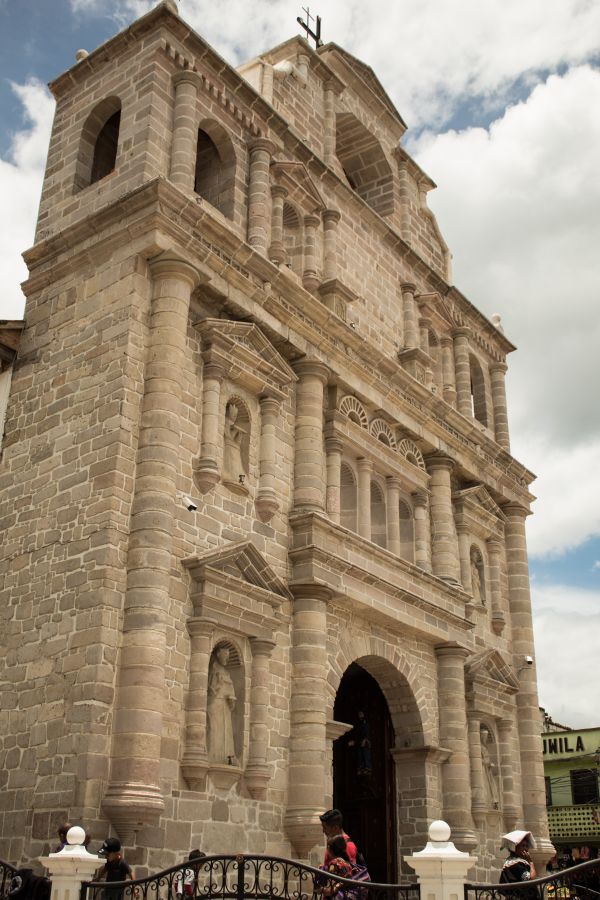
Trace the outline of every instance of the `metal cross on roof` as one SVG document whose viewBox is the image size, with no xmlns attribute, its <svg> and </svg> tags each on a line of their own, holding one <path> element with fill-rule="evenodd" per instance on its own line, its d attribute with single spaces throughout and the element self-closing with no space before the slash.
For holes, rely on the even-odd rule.
<svg viewBox="0 0 600 900">
<path fill-rule="evenodd" d="M 309 7 L 302 7 L 302 11 L 306 13 L 306 23 L 299 15 L 297 18 L 297 22 L 306 32 L 308 37 L 311 37 L 315 42 L 316 48 L 322 47 L 321 32 L 321 17 L 316 15 L 316 29 L 314 32 L 310 26 L 311 20 L 315 20 L 315 17 L 311 15 Z"/>
</svg>

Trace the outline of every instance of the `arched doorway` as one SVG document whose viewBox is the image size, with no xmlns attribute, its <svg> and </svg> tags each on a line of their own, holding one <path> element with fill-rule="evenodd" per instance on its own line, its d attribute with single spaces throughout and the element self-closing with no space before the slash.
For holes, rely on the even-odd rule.
<svg viewBox="0 0 600 900">
<path fill-rule="evenodd" d="M 336 740 L 333 746 L 333 788 L 334 806 L 343 812 L 345 830 L 356 842 L 366 859 L 372 879 L 378 882 L 395 882 L 397 874 L 396 847 L 395 786 L 394 763 L 390 751 L 394 744 L 394 730 L 387 702 L 375 678 L 357 663 L 352 663 L 345 672 L 338 689 L 334 706 L 334 720 L 353 725 L 352 730 Z M 365 740 L 369 740 L 369 746 L 361 746 Z"/>
</svg>

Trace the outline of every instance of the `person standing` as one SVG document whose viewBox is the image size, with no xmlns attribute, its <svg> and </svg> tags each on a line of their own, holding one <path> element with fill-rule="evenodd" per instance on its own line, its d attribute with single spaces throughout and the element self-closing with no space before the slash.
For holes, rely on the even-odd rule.
<svg viewBox="0 0 600 900">
<path fill-rule="evenodd" d="M 509 850 L 509 855 L 503 865 L 500 877 L 500 884 L 506 884 L 526 881 L 536 877 L 536 871 L 529 852 L 533 845 L 533 839 L 530 831 L 516 830 L 503 836 L 501 847 Z"/>
<path fill-rule="evenodd" d="M 97 854 L 106 858 L 106 863 L 95 873 L 95 880 L 110 883 L 122 882 L 134 879 L 133 869 L 122 858 L 120 841 L 114 837 L 106 838 Z M 122 900 L 123 892 L 123 887 L 107 888 L 103 892 L 103 900 Z"/>
<path fill-rule="evenodd" d="M 198 863 L 207 856 L 197 848 L 189 852 L 188 861 L 196 864 L 179 871 L 176 876 L 174 887 L 177 900 L 181 900 L 194 895 L 194 888 L 198 872 Z"/>
<path fill-rule="evenodd" d="M 340 836 L 344 838 L 346 842 L 346 851 L 350 864 L 355 865 L 357 861 L 357 846 L 343 830 L 343 817 L 341 811 L 335 808 L 326 811 L 319 818 L 321 822 L 323 832 L 329 842 L 333 838 Z M 324 865 L 327 866 L 333 858 L 328 847 L 325 852 Z"/>
</svg>

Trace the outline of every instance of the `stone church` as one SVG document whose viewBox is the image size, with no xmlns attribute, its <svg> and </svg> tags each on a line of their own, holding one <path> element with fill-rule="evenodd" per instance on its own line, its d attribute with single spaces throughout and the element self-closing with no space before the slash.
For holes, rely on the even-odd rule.
<svg viewBox="0 0 600 900">
<path fill-rule="evenodd" d="M 50 85 L 57 102 L 34 245 L 25 255 L 29 271 L 25 322 L 0 322 L 2 390 L 8 396 L 0 471 L 0 523 L 3 536 L 0 647 L 0 856 L 14 863 L 34 858 L 55 843 L 55 826 L 66 819 L 84 824 L 96 840 L 116 833 L 140 873 L 177 863 L 196 845 L 208 853 L 254 852 L 319 861 L 324 846 L 318 814 L 335 804 L 380 882 L 400 878 L 402 856 L 423 846 L 431 819 L 447 819 L 458 847 L 478 853 L 480 878 L 495 877 L 501 832 L 520 826 L 533 830 L 539 860 L 549 856 L 525 532 L 533 475 L 510 454 L 504 379 L 511 341 L 452 284 L 449 252 L 426 199 L 434 184 L 400 145 L 406 126 L 371 68 L 332 42 L 316 49 L 297 36 L 235 70 L 179 17 L 174 0 L 167 0 L 90 54 L 78 51 L 76 64 Z"/>
</svg>

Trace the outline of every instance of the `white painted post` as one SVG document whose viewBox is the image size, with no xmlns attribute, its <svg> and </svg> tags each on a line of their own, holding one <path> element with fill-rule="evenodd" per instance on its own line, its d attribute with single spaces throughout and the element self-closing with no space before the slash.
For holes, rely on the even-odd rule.
<svg viewBox="0 0 600 900">
<path fill-rule="evenodd" d="M 82 882 L 91 880 L 94 873 L 102 864 L 102 860 L 96 855 L 90 854 L 83 845 L 85 838 L 85 830 L 79 826 L 72 826 L 67 833 L 67 845 L 57 853 L 52 853 L 45 857 L 40 857 L 41 863 L 48 869 L 52 884 L 51 900 L 79 900 Z"/>
<path fill-rule="evenodd" d="M 416 872 L 421 890 L 421 900 L 463 900 L 467 871 L 475 865 L 477 858 L 457 849 L 449 839 L 451 834 L 450 826 L 446 822 L 439 820 L 430 825 L 428 833 L 430 839 L 424 849 L 410 856 L 405 856 L 404 861 Z"/>
</svg>

